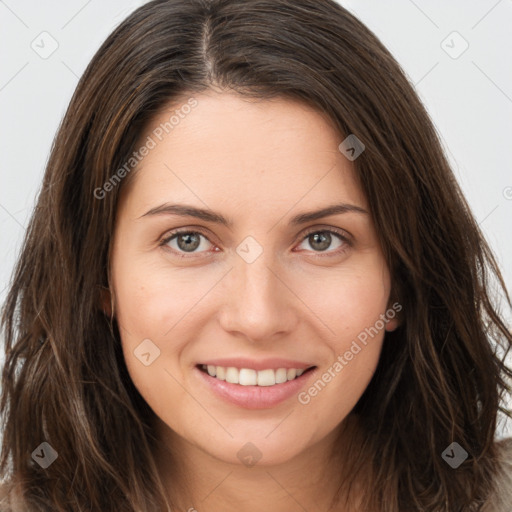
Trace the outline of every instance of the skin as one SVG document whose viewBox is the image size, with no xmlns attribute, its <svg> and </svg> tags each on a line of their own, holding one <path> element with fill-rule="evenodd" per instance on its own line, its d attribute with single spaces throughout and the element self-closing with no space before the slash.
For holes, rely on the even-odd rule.
<svg viewBox="0 0 512 512">
<path fill-rule="evenodd" d="M 255 101 L 234 94 L 212 90 L 194 96 L 199 103 L 140 163 L 120 196 L 111 262 L 113 301 L 127 367 L 134 384 L 156 415 L 155 429 L 163 447 L 155 456 L 168 492 L 180 503 L 180 510 L 216 511 L 279 511 L 328 510 L 338 482 L 342 460 L 330 460 L 338 435 L 348 444 L 357 434 L 350 412 L 366 388 L 377 366 L 385 331 L 396 329 L 397 320 L 392 320 L 305 406 L 295 396 L 270 409 L 246 410 L 217 398 L 198 378 L 194 366 L 207 358 L 234 356 L 256 358 L 277 356 L 317 364 L 321 376 L 366 328 L 371 327 L 390 306 L 391 279 L 370 214 L 351 212 L 332 215 L 297 226 L 289 225 L 290 217 L 340 202 L 353 204 L 370 211 L 351 162 L 337 149 L 343 139 L 325 116 L 302 104 L 287 99 Z M 163 203 L 182 203 L 219 212 L 234 222 L 231 228 L 195 218 L 167 214 L 143 215 Z M 175 228 L 188 228 L 205 236 L 191 254 L 183 250 L 177 239 L 158 245 Z M 236 253 L 236 247 L 249 235 L 264 249 L 261 255 L 250 265 Z M 160 350 L 160 356 L 146 367 L 133 353 L 143 339 L 150 339 Z M 323 252 L 307 231 L 315 233 L 337 228 L 350 234 L 350 244 L 332 234 L 331 242 Z M 253 467 L 244 466 L 236 454 L 249 441 L 261 451 L 261 459 Z M 154 119 L 140 138 L 142 144 L 155 126 L 168 120 L 170 114 L 165 110 Z"/>
</svg>

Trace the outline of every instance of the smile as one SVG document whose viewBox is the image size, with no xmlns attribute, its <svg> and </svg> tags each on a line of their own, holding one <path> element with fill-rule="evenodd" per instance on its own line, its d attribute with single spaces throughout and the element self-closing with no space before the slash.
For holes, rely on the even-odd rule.
<svg viewBox="0 0 512 512">
<path fill-rule="evenodd" d="M 194 373 L 197 377 L 200 385 L 209 393 L 226 403 L 247 409 L 270 409 L 288 400 L 299 393 L 319 370 L 315 365 L 305 368 L 266 368 L 260 370 L 227 366 L 197 364 L 194 369 Z"/>
</svg>

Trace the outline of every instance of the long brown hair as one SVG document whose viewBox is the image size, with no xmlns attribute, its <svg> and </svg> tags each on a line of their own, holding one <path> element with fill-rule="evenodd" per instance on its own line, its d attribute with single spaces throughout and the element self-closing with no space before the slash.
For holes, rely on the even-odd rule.
<svg viewBox="0 0 512 512">
<path fill-rule="evenodd" d="M 499 292 L 512 305 L 496 262 L 449 167 L 431 120 L 399 65 L 371 31 L 334 0 L 153 0 L 135 11 L 105 41 L 82 76 L 54 141 L 44 180 L 13 277 L 2 318 L 6 351 L 0 408 L 4 426 L 0 473 L 21 504 L 11 510 L 151 512 L 170 509 L 151 451 L 156 442 L 151 426 L 152 412 L 130 380 L 121 352 L 118 325 L 99 308 L 100 290 L 109 287 L 109 249 L 115 223 L 117 199 L 126 179 L 112 185 L 106 194 L 98 192 L 129 159 L 147 122 L 171 101 L 199 93 L 213 86 L 254 98 L 290 98 L 307 104 L 330 117 L 342 140 L 352 133 L 365 144 L 365 151 L 353 164 L 369 205 L 392 278 L 394 295 L 403 307 L 401 327 L 385 336 L 380 362 L 371 382 L 352 413 L 360 418 L 365 443 L 353 447 L 359 461 L 352 475 L 366 489 L 363 510 L 393 512 L 416 509 L 441 511 L 475 510 L 492 490 L 498 455 L 494 439 L 501 400 L 510 389 L 506 382 L 512 375 L 499 352 L 508 353 L 512 342 L 497 301 Z M 454 441 L 470 454 L 458 469 L 452 469 L 440 455 Z M 45 441 L 59 453 L 57 459 L 44 470 L 30 456 Z"/>
</svg>

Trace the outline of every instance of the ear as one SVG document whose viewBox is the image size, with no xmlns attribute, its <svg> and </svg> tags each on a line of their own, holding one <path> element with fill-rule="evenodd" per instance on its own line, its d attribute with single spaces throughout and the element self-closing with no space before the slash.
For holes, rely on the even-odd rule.
<svg viewBox="0 0 512 512">
<path fill-rule="evenodd" d="M 396 317 L 395 318 L 390 320 L 386 323 L 385 330 L 389 332 L 391 332 L 395 330 L 401 323 Z"/>
<path fill-rule="evenodd" d="M 100 305 L 99 303 L 100 308 L 104 313 L 104 314 L 110 318 L 112 315 L 112 297 L 111 293 L 109 289 L 101 286 L 99 290 L 99 299 Z"/>
<path fill-rule="evenodd" d="M 403 321 L 403 317 L 402 313 L 403 307 L 399 301 L 394 299 L 390 299 L 388 305 L 386 312 L 386 316 L 388 320 L 386 323 L 385 330 L 391 332 L 397 329 L 401 325 Z"/>
</svg>

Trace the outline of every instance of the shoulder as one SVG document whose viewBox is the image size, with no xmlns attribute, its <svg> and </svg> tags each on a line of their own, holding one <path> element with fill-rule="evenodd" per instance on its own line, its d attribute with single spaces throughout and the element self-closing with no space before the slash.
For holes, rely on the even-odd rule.
<svg viewBox="0 0 512 512">
<path fill-rule="evenodd" d="M 496 441 L 498 452 L 499 470 L 495 484 L 495 492 L 483 507 L 482 512 L 510 512 L 512 500 L 512 437 Z"/>
</svg>

